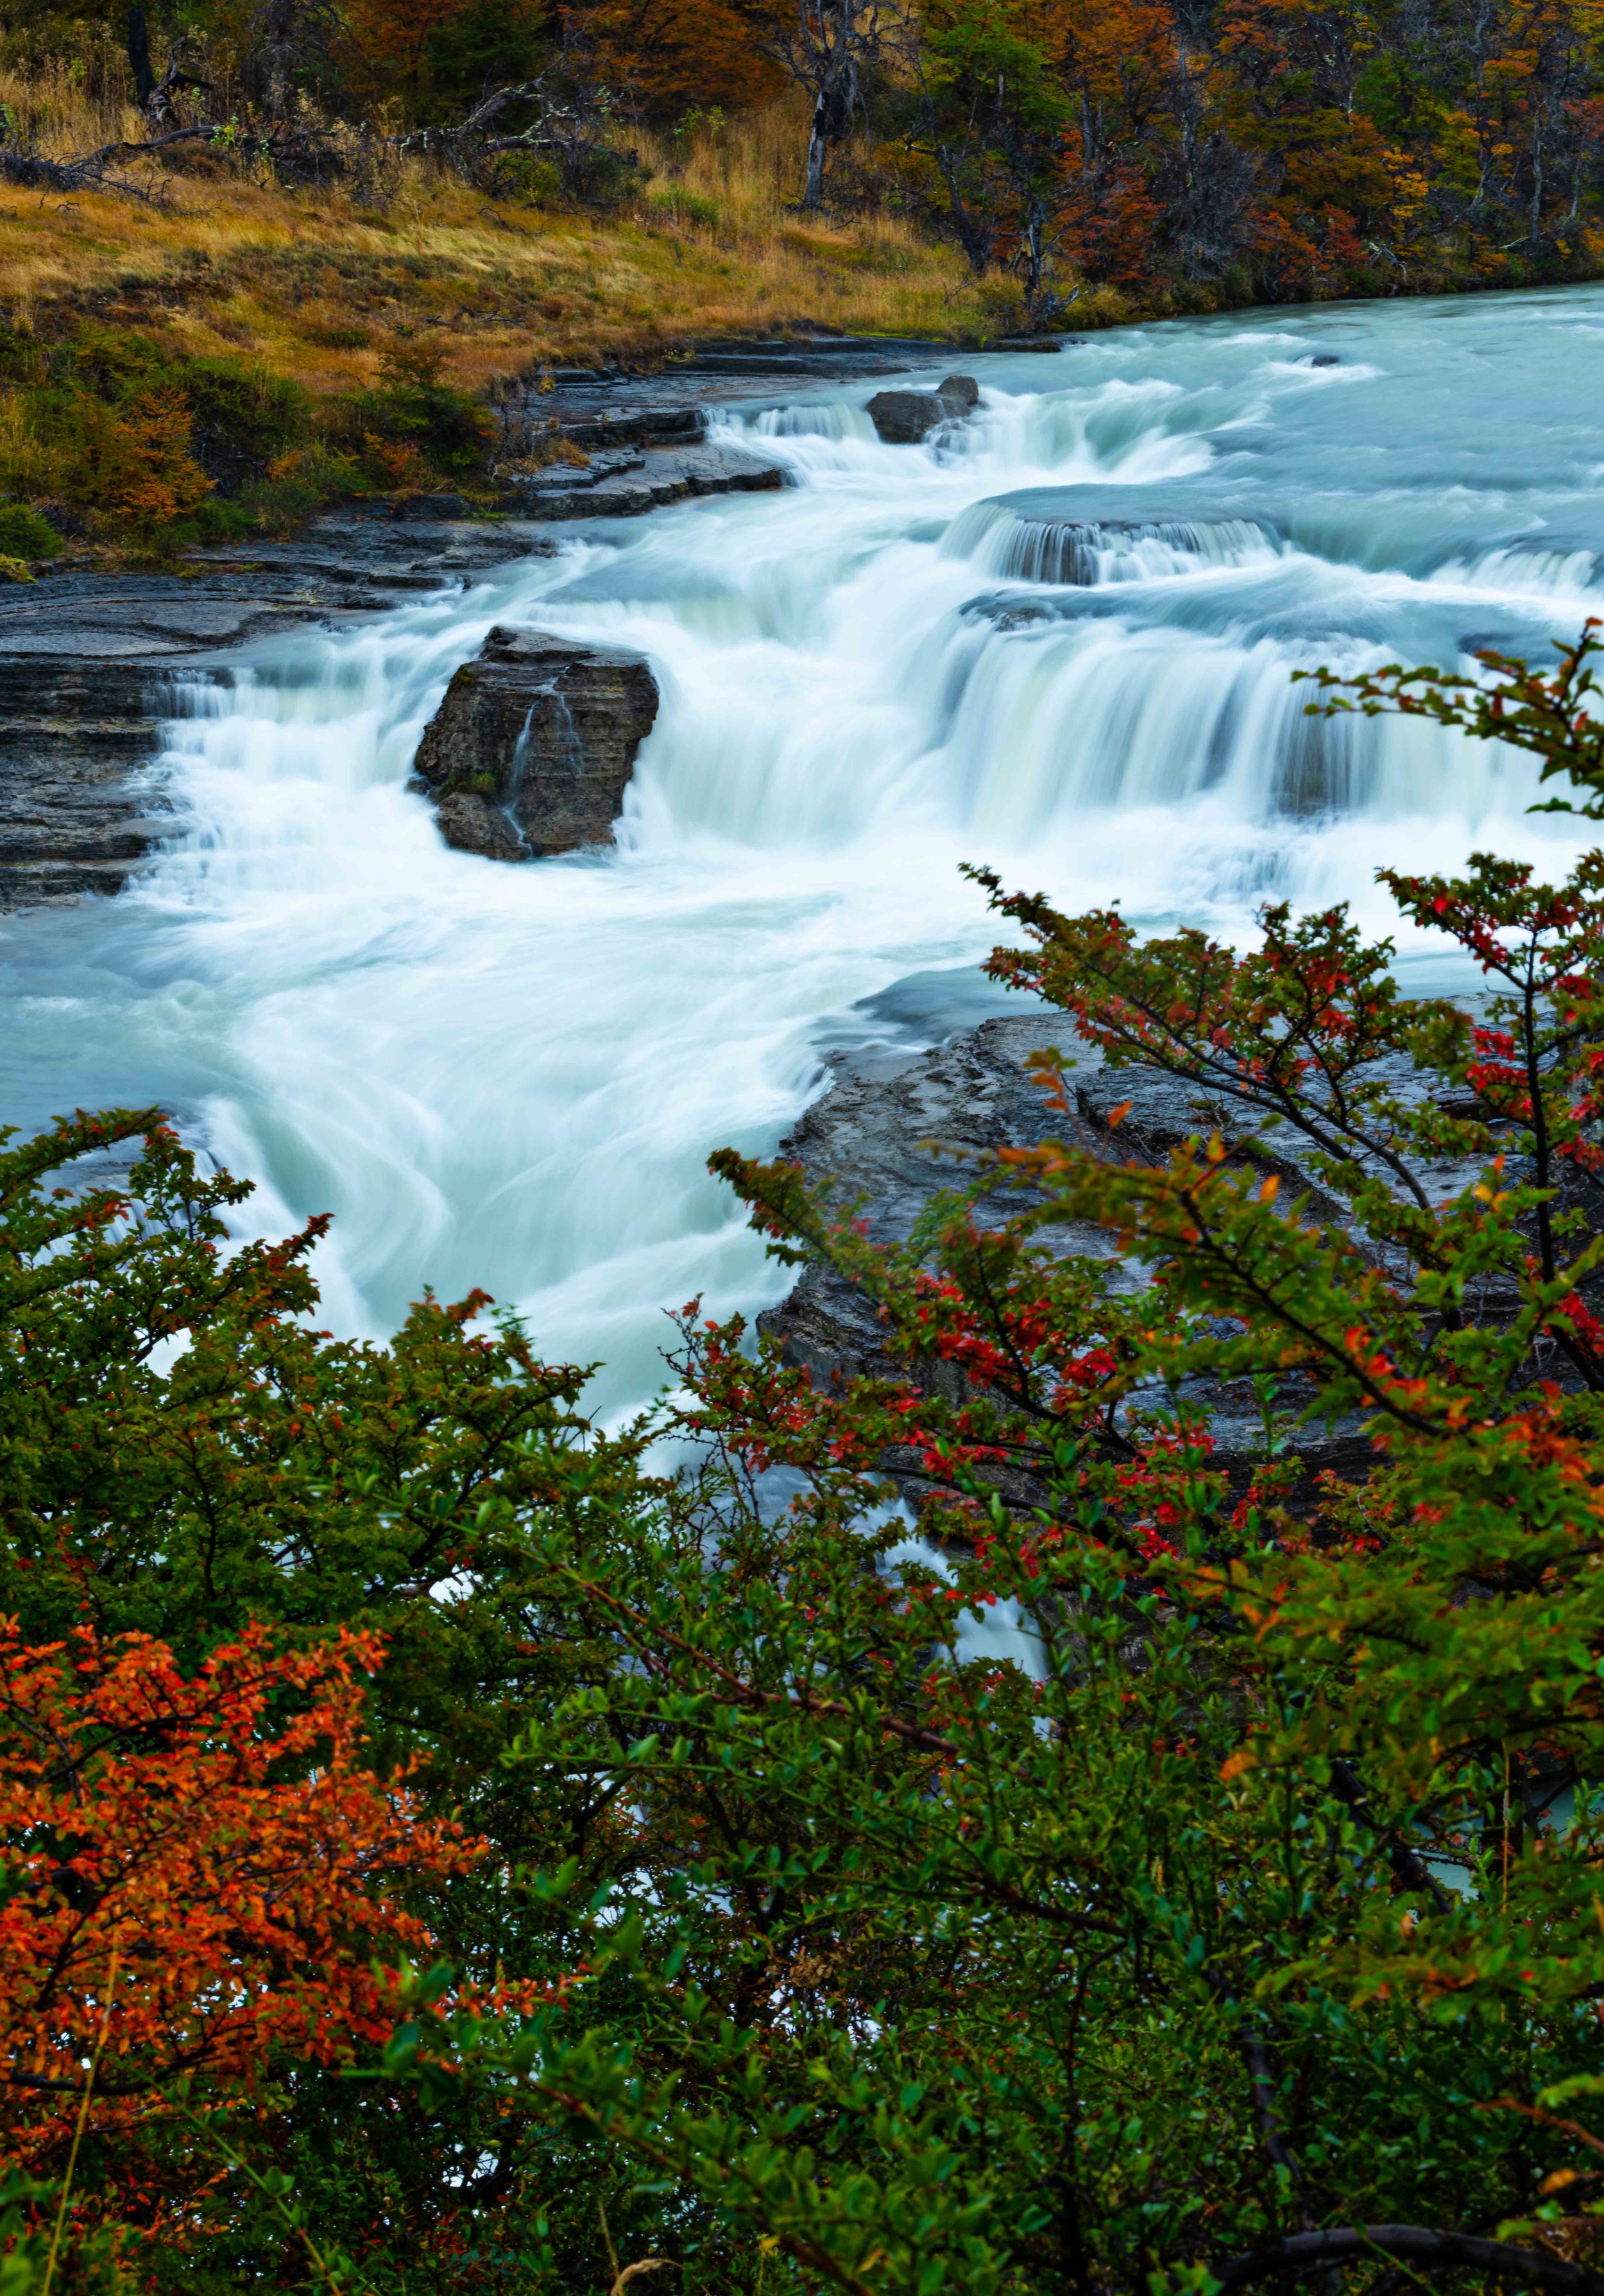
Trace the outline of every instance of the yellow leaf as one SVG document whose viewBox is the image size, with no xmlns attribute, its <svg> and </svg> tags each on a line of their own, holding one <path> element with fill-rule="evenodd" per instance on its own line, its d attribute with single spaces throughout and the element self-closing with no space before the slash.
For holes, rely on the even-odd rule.
<svg viewBox="0 0 1604 2296">
<path fill-rule="evenodd" d="M 1256 1766 L 1256 1756 L 1251 1749 L 1243 1746 L 1227 1758 L 1220 1771 L 1221 1783 L 1230 1783 L 1236 1777 Z"/>
</svg>

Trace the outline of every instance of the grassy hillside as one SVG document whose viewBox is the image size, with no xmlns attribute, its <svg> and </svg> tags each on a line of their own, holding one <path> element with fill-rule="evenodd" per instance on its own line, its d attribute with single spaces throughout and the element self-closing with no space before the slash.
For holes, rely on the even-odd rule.
<svg viewBox="0 0 1604 2296">
<path fill-rule="evenodd" d="M 83 316 L 162 331 L 184 353 L 254 358 L 325 393 L 374 381 L 385 342 L 404 329 L 433 331 L 448 379 L 470 389 L 531 363 L 585 361 L 605 350 L 663 351 L 690 337 L 809 317 L 848 329 L 971 336 L 1006 326 L 1011 292 L 1002 282 L 978 291 L 958 253 L 892 216 L 805 220 L 789 206 L 802 172 L 804 126 L 794 108 L 781 105 L 676 145 L 636 135 L 640 182 L 616 210 L 600 216 L 485 197 L 424 161 L 401 159 L 376 171 L 360 191 L 286 192 L 204 151 L 172 154 L 165 176 L 148 162 L 132 178 L 150 197 L 88 193 L 63 200 L 0 187 L 0 300 L 17 326 L 53 339 Z M 41 149 L 62 159 L 145 130 L 136 113 L 87 105 L 65 75 L 43 82 L 0 75 L 0 102 L 39 127 Z"/>
</svg>

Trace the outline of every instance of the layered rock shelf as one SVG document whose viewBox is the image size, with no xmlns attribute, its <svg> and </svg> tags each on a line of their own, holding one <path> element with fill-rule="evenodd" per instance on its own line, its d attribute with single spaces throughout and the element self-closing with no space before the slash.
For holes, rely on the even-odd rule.
<svg viewBox="0 0 1604 2296">
<path fill-rule="evenodd" d="M 498 626 L 490 632 L 476 659 L 458 668 L 417 750 L 415 783 L 435 799 L 441 833 L 452 847 L 492 859 L 518 862 L 602 842 L 611 837 L 639 746 L 655 720 L 659 693 L 649 667 L 638 653 L 574 643 L 539 630 Z"/>
<path fill-rule="evenodd" d="M 151 799 L 129 786 L 135 769 L 151 757 L 156 746 L 156 681 L 144 664 L 39 655 L 0 657 L 0 908 L 58 905 L 93 893 L 116 893 L 144 851 L 152 828 Z"/>
<path fill-rule="evenodd" d="M 685 500 L 705 496 L 777 489 L 786 482 L 780 467 L 735 445 L 689 439 L 684 443 L 634 445 L 626 438 L 622 444 L 605 446 L 588 453 L 583 464 L 558 463 L 526 472 L 503 472 L 500 478 L 509 501 L 522 515 L 547 520 L 635 516 Z M 605 433 L 612 426 L 585 425 Z"/>
</svg>

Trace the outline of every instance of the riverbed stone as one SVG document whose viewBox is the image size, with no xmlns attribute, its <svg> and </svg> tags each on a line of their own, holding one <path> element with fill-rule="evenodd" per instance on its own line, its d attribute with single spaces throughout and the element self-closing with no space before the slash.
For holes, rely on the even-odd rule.
<svg viewBox="0 0 1604 2296">
<path fill-rule="evenodd" d="M 882 442 L 892 444 L 917 444 L 941 424 L 973 414 L 979 402 L 979 386 L 974 378 L 957 374 L 946 377 L 934 391 L 890 390 L 879 392 L 868 402 L 867 411 Z"/>
<path fill-rule="evenodd" d="M 655 680 L 644 657 L 626 650 L 588 645 L 537 629 L 499 625 L 491 630 L 478 656 L 457 670 L 418 748 L 414 784 L 435 799 L 441 834 L 455 848 L 498 860 L 522 861 L 610 840 L 640 744 L 654 723 L 659 699 Z"/>
<path fill-rule="evenodd" d="M 980 400 L 980 390 L 977 381 L 972 376 L 956 373 L 946 377 L 937 385 L 936 396 L 958 406 L 964 414 L 972 414 L 977 409 Z"/>
</svg>

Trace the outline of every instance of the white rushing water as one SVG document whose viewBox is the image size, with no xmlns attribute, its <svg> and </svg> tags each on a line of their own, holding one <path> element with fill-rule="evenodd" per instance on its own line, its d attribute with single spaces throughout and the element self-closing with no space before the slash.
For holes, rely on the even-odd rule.
<svg viewBox="0 0 1604 2296">
<path fill-rule="evenodd" d="M 283 637 L 169 729 L 176 833 L 127 896 L 66 915 L 12 919 L 0 937 L 12 1021 L 0 1058 L 0 1107 L 16 1122 L 73 1105 L 160 1099 L 258 1190 L 251 1218 L 273 1233 L 318 1210 L 338 1216 L 318 1264 L 329 1319 L 349 1331 L 387 1331 L 425 1283 L 449 1296 L 484 1283 L 552 1355 L 607 1360 L 597 1401 L 613 1407 L 659 1383 L 663 1309 L 700 1291 L 717 1309 L 762 1305 L 784 1287 L 703 1160 L 720 1143 L 769 1149 L 818 1085 L 829 1046 L 931 1037 L 988 1007 L 967 972 L 997 937 L 963 858 L 1074 906 L 1120 900 L 1134 916 L 1243 931 L 1258 900 L 1349 898 L 1386 926 L 1374 867 L 1454 864 L 1477 844 L 1552 858 L 1572 833 L 1525 815 L 1533 787 L 1522 766 L 1417 726 L 1310 721 L 1292 668 L 1407 659 L 1463 667 L 1476 644 L 1536 653 L 1604 605 L 1604 415 L 1590 381 L 1604 290 L 1438 302 L 1351 307 L 1123 331 L 1048 357 L 967 361 L 985 388 L 979 418 L 925 448 L 880 446 L 860 408 L 870 392 L 745 417 L 796 480 L 784 495 L 727 498 L 590 531 L 483 586 L 396 611 L 361 631 Z M 663 693 L 613 850 L 514 868 L 450 852 L 406 780 L 418 736 L 450 675 L 498 619 L 642 649 Z"/>
</svg>

